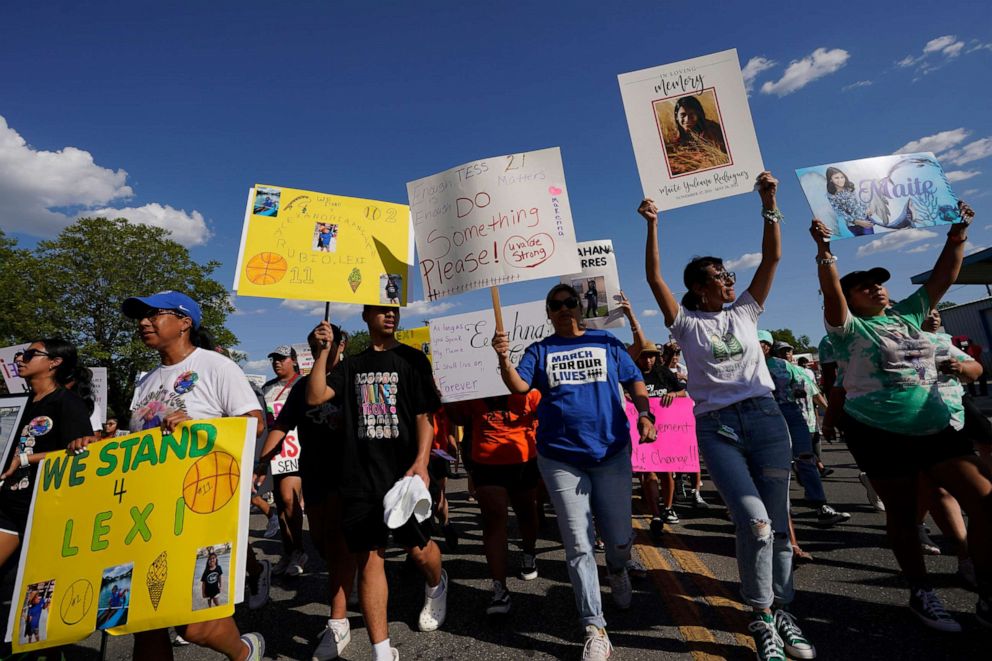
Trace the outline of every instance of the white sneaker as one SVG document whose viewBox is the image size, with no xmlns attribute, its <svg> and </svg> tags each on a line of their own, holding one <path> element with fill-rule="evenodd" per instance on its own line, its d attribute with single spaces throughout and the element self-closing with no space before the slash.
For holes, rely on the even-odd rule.
<svg viewBox="0 0 992 661">
<path fill-rule="evenodd" d="M 610 657 L 613 651 L 613 647 L 605 630 L 594 625 L 587 625 L 585 628 L 585 643 L 582 656 L 582 661 L 604 661 Z"/>
<path fill-rule="evenodd" d="M 190 645 L 189 641 L 186 640 L 181 636 L 177 634 L 174 639 L 172 644 L 177 647 Z"/>
<path fill-rule="evenodd" d="M 299 551 L 295 551 L 291 553 L 288 566 L 284 572 L 286 576 L 295 577 L 302 575 L 304 572 L 306 564 L 308 560 L 308 556 L 305 552 Z"/>
<path fill-rule="evenodd" d="M 272 568 L 272 574 L 277 576 L 286 573 L 290 566 L 292 559 L 292 554 L 288 555 L 283 555 L 277 563 Z"/>
<path fill-rule="evenodd" d="M 611 586 L 612 596 L 615 605 L 622 610 L 626 610 L 630 607 L 632 598 L 632 588 L 628 571 L 626 568 L 618 572 L 609 574 L 609 578 Z"/>
<path fill-rule="evenodd" d="M 271 563 L 267 560 L 261 560 L 262 571 L 257 579 L 257 588 L 254 592 L 251 589 L 252 580 L 248 579 L 248 603 L 249 609 L 254 610 L 262 607 L 268 602 L 271 579 Z"/>
<path fill-rule="evenodd" d="M 870 505 L 878 512 L 885 512 L 885 505 L 876 492 L 871 484 L 870 480 L 865 472 L 860 472 L 859 479 L 866 491 L 866 497 Z"/>
<path fill-rule="evenodd" d="M 268 517 L 268 521 L 266 529 L 263 534 L 263 538 L 270 539 L 277 537 L 280 533 L 280 524 L 278 516 L 279 515 L 273 514 Z"/>
<path fill-rule="evenodd" d="M 262 661 L 265 650 L 265 641 L 261 634 L 255 633 L 247 633 L 240 637 L 241 640 L 249 650 L 246 661 Z"/>
<path fill-rule="evenodd" d="M 325 661 L 338 658 L 351 641 L 350 625 L 347 619 L 340 621 L 329 619 L 326 627 L 321 634 L 320 639 L 312 655 L 312 661 Z"/>
<path fill-rule="evenodd" d="M 447 603 L 446 605 L 448 580 L 446 571 L 443 568 L 441 572 L 440 589 L 439 593 L 433 597 L 429 596 L 430 587 L 425 586 L 425 601 L 418 620 L 419 630 L 425 632 L 437 630 L 444 622 L 446 617 Z"/>
</svg>

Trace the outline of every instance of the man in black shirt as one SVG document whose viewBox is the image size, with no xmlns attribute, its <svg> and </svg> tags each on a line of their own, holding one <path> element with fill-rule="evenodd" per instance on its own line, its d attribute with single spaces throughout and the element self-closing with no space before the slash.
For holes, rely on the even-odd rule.
<svg viewBox="0 0 992 661">
<path fill-rule="evenodd" d="M 387 615 L 388 589 L 384 567 L 384 552 L 391 532 L 394 543 L 406 549 L 426 579 L 425 602 L 418 621 L 421 631 L 436 630 L 446 618 L 447 576 L 441 566 L 441 551 L 430 538 L 429 518 L 421 523 L 412 515 L 404 524 L 390 532 L 384 521 L 383 497 L 399 479 L 409 476 L 421 479 L 429 489 L 428 464 L 433 436 L 432 414 L 441 406 L 433 384 L 429 361 L 423 353 L 400 343 L 393 337 L 401 316 L 397 307 L 366 305 L 362 313 L 370 335 L 370 347 L 363 352 L 342 362 L 325 378 L 329 351 L 319 344 L 314 352 L 315 362 L 307 384 L 307 405 L 316 406 L 340 396 L 343 415 L 343 442 L 337 460 L 340 465 L 343 520 L 347 545 L 355 555 L 360 574 L 360 605 L 374 650 L 374 661 L 396 661 L 400 654 L 389 644 Z M 322 322 L 313 333 L 319 343 L 330 344 L 334 336 L 329 322 Z"/>
</svg>

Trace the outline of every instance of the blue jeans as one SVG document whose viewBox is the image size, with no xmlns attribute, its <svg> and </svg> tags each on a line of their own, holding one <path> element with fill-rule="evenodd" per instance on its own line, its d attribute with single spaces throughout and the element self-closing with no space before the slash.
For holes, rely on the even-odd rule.
<svg viewBox="0 0 992 661">
<path fill-rule="evenodd" d="M 791 439 L 792 449 L 792 455 L 798 475 L 804 489 L 806 499 L 818 505 L 826 504 L 826 497 L 812 448 L 812 440 L 806 420 L 799 406 L 794 403 L 778 403 L 782 413 L 786 421 Z"/>
<path fill-rule="evenodd" d="M 627 448 L 594 467 L 583 468 L 538 455 L 538 465 L 556 514 L 567 562 L 568 571 L 582 625 L 607 626 L 603 613 L 598 570 L 594 549 L 597 526 L 605 547 L 607 569 L 614 574 L 623 571 L 630 556 L 630 549 L 633 536 L 632 526 L 631 483 L 632 477 L 630 449 Z"/>
<path fill-rule="evenodd" d="M 774 603 L 789 604 L 795 596 L 792 575 L 793 554 L 788 534 L 791 452 L 788 428 L 774 397 L 768 396 L 747 400 L 697 417 L 697 437 L 699 449 L 714 483 L 728 507 L 736 529 L 736 550 L 743 599 L 754 608 L 768 608 Z"/>
</svg>

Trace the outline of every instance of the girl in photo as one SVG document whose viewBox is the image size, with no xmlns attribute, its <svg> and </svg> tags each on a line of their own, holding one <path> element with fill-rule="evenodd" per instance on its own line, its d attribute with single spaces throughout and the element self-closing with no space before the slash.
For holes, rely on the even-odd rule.
<svg viewBox="0 0 992 661">
<path fill-rule="evenodd" d="M 201 593 L 202 597 L 205 601 L 205 607 L 221 606 L 221 601 L 219 596 L 223 589 L 223 582 L 222 577 L 224 572 L 219 563 L 217 554 L 211 551 L 208 556 L 206 565 L 203 573 L 200 578 L 201 586 Z"/>
<path fill-rule="evenodd" d="M 679 99 L 676 103 L 674 109 L 674 118 L 679 137 L 675 145 L 679 148 L 696 149 L 701 141 L 711 144 L 725 154 L 727 150 L 721 128 L 718 123 L 708 119 L 701 103 L 696 96 L 687 96 Z"/>
</svg>

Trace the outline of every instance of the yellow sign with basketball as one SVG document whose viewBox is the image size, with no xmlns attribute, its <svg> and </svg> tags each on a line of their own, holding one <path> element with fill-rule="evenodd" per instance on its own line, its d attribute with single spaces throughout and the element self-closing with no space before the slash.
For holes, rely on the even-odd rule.
<svg viewBox="0 0 992 661">
<path fill-rule="evenodd" d="M 235 604 L 243 601 L 251 474 L 256 421 L 240 417 L 186 422 L 168 436 L 155 429 L 93 443 L 79 456 L 60 452 L 50 453 L 39 467 L 7 630 L 7 639 L 18 652 L 71 643 L 85 638 L 98 629 L 117 635 L 232 616 Z"/>
<path fill-rule="evenodd" d="M 256 185 L 249 193 L 234 286 L 238 295 L 364 304 L 405 305 L 407 300 L 408 270 L 413 261 L 413 244 L 409 208 L 404 205 L 268 185 Z"/>
</svg>

